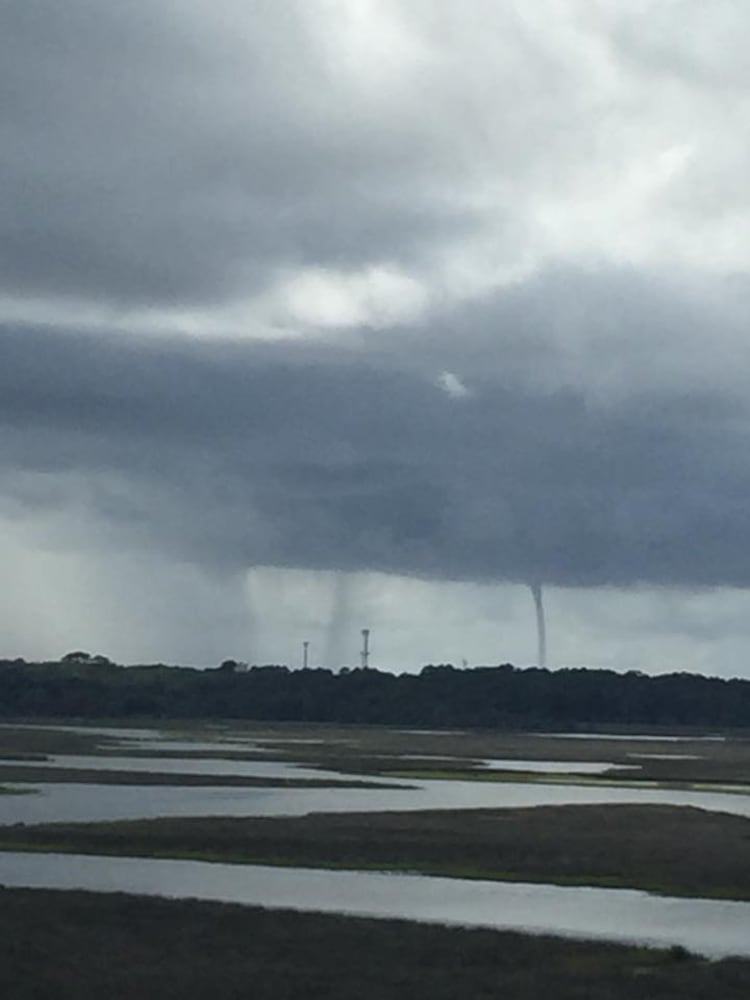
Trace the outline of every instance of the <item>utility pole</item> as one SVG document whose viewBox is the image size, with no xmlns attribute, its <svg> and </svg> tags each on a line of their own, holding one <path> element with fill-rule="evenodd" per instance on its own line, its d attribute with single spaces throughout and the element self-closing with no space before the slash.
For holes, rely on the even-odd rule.
<svg viewBox="0 0 750 1000">
<path fill-rule="evenodd" d="M 366 628 L 361 631 L 363 642 L 361 653 L 361 663 L 362 669 L 367 669 L 369 665 L 369 660 L 370 654 L 369 643 L 370 629 Z"/>
</svg>

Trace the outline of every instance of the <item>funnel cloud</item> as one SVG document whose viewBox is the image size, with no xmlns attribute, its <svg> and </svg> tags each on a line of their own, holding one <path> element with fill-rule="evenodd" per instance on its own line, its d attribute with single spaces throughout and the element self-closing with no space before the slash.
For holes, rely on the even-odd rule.
<svg viewBox="0 0 750 1000">
<path fill-rule="evenodd" d="M 543 601 L 542 583 L 532 583 L 530 587 L 534 603 L 536 620 L 537 642 L 537 665 L 542 668 L 545 668 L 547 664 L 547 648 L 546 625 Z"/>
</svg>

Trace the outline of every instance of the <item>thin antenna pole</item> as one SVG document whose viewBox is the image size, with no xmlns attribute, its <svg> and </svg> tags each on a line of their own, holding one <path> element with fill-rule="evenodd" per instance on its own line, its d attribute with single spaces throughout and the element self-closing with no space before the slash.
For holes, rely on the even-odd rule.
<svg viewBox="0 0 750 1000">
<path fill-rule="evenodd" d="M 370 651 L 369 646 L 370 629 L 364 628 L 361 633 L 362 634 L 363 644 L 361 652 L 361 665 L 363 669 L 367 669 L 369 664 Z"/>
<path fill-rule="evenodd" d="M 303 647 L 303 652 L 302 663 L 303 669 L 308 669 L 309 651 L 309 641 L 303 641 L 302 645 Z"/>
</svg>

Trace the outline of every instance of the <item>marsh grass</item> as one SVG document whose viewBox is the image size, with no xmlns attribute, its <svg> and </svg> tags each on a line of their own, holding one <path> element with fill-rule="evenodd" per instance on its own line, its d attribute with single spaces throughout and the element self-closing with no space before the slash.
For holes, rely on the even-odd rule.
<svg viewBox="0 0 750 1000">
<path fill-rule="evenodd" d="M 457 877 L 635 888 L 667 894 L 750 900 L 750 819 L 686 807 L 618 804 L 444 811 L 322 814 L 297 817 L 175 818 L 101 823 L 0 826 L 0 849 L 55 851 L 313 867 L 406 871 Z"/>
<path fill-rule="evenodd" d="M 705 731 L 678 729 L 651 733 L 653 740 L 627 739 L 629 732 L 636 738 L 647 727 L 617 728 L 616 739 L 569 739 L 551 734 L 489 730 L 407 730 L 389 726 L 292 723 L 212 722 L 142 719 L 143 726 L 181 740 L 217 740 L 215 751 L 171 750 L 168 745 L 159 750 L 140 751 L 136 740 L 127 745 L 128 754 L 170 757 L 219 757 L 225 759 L 279 759 L 361 774 L 376 773 L 388 776 L 396 770 L 426 777 L 480 777 L 485 769 L 477 766 L 485 758 L 599 762 L 634 765 L 641 769 L 628 772 L 628 779 L 660 782 L 747 783 L 750 772 L 750 732 L 725 732 L 726 739 L 704 740 Z M 69 753 L 122 754 L 123 747 L 114 748 L 115 738 L 97 733 L 93 726 L 117 726 L 117 720 L 85 720 L 93 727 L 75 730 L 55 728 L 66 723 L 58 719 L 28 725 L 7 723 L 0 726 L 0 756 L 22 754 L 43 755 Z M 245 749 L 226 740 L 245 740 L 254 747 Z M 640 756 L 643 752 L 667 755 L 659 759 Z M 424 755 L 418 764 L 403 757 Z M 131 729 L 139 724 L 132 719 L 124 724 Z M 668 740 L 674 735 L 681 737 L 679 744 Z M 595 784 L 600 776 L 588 776 Z"/>
<path fill-rule="evenodd" d="M 703 1000 L 707 997 L 744 1000 L 750 995 L 750 962 L 738 959 L 711 962 L 675 949 L 652 949 L 476 929 L 450 928 L 410 922 L 273 911 L 214 903 L 143 898 L 114 894 L 0 889 L 0 994 L 14 1000 L 76 1000 L 105 997 L 109 1000 L 296 1000 L 313 997 L 329 1000 L 453 1000 L 457 997 L 533 999 L 547 995 L 563 1000 L 595 997 L 610 1000 Z"/>
</svg>

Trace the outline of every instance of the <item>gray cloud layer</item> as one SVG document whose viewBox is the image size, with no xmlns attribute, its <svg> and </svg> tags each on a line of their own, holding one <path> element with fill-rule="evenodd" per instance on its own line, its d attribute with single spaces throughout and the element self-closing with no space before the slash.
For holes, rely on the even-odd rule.
<svg viewBox="0 0 750 1000">
<path fill-rule="evenodd" d="M 589 397 L 586 383 L 552 385 L 556 356 L 545 371 L 542 351 L 535 370 L 538 384 L 529 383 L 527 348 L 513 341 L 493 349 L 467 325 L 460 333 L 461 355 L 469 360 L 466 394 L 458 398 L 440 388 L 428 349 L 405 363 L 402 331 L 381 338 L 377 352 L 362 348 L 347 352 L 321 342 L 274 345 L 122 339 L 30 328 L 4 329 L 5 364 L 0 375 L 0 408 L 7 431 L 3 452 L 6 484 L 27 504 L 46 502 L 30 488 L 29 472 L 48 469 L 90 483 L 97 513 L 194 559 L 230 566 L 266 564 L 319 568 L 364 569 L 456 579 L 541 580 L 567 585 L 651 583 L 748 585 L 750 570 L 745 554 L 750 535 L 747 409 L 742 400 L 695 389 L 688 394 L 673 387 Z M 508 303 L 494 302 L 496 317 L 507 323 Z M 584 314 L 586 281 L 577 283 Z"/>
<path fill-rule="evenodd" d="M 214 301 L 267 280 L 278 269 L 314 263 L 355 265 L 362 260 L 407 256 L 425 241 L 466 223 L 440 191 L 437 143 L 424 127 L 415 136 L 412 121 L 367 93 L 346 95 L 351 84 L 336 47 L 328 54 L 324 23 L 302 2 L 215 5 L 214 13 L 202 2 L 178 12 L 169 3 L 141 0 L 116 9 L 89 0 L 12 2 L 3 6 L 0 39 L 0 88 L 4 95 L 0 271 L 5 291 L 82 297 L 127 304 Z"/>
<path fill-rule="evenodd" d="M 7 0 L 0 19 L 0 515 L 88 526 L 94 549 L 125 551 L 137 545 L 233 577 L 247 565 L 378 571 L 437 579 L 555 583 L 565 587 L 647 584 L 748 587 L 750 538 L 748 438 L 750 199 L 747 186 L 749 16 L 731 1 L 653 0 L 631 10 L 615 0 L 519 3 L 476 0 L 468 14 L 451 0 L 253 0 L 96 2 L 92 0 Z"/>
</svg>

